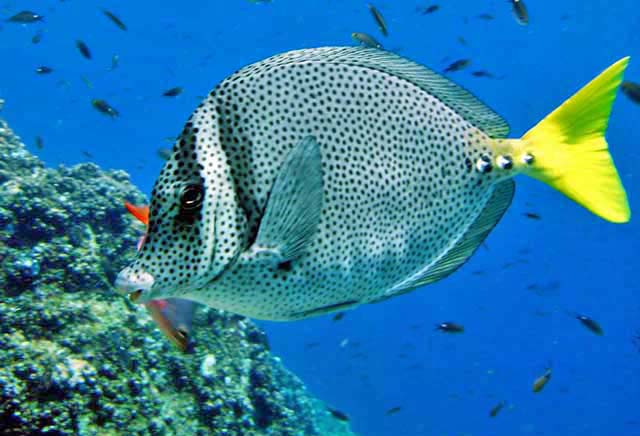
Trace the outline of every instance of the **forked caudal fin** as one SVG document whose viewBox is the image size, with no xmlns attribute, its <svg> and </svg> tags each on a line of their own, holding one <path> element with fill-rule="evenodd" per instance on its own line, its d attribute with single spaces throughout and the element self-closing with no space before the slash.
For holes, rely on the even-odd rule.
<svg viewBox="0 0 640 436">
<path fill-rule="evenodd" d="M 609 221 L 619 223 L 628 222 L 630 218 L 630 211 L 625 191 L 608 150 L 608 145 L 604 136 L 615 97 L 630 58 L 626 57 L 613 64 L 524 135 L 516 146 L 521 153 L 518 166 L 523 172 L 553 187 L 597 215 Z"/>
</svg>

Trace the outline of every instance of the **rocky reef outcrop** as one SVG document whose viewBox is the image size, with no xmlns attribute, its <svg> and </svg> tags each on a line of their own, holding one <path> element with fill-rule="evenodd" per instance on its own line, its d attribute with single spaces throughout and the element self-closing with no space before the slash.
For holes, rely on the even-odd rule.
<svg viewBox="0 0 640 436">
<path fill-rule="evenodd" d="M 267 338 L 249 319 L 202 307 L 196 312 L 190 346 L 186 353 L 179 352 L 158 330 L 145 309 L 117 295 L 111 287 L 116 272 L 134 256 L 136 242 L 144 229 L 122 208 L 124 199 L 140 204 L 146 199 L 130 182 L 127 174 L 121 171 L 104 171 L 92 163 L 50 169 L 28 152 L 4 121 L 0 121 L 0 434 L 5 435 L 305 435 L 351 435 L 347 424 L 332 418 L 323 404 L 309 395 L 301 382 L 270 353 Z"/>
</svg>

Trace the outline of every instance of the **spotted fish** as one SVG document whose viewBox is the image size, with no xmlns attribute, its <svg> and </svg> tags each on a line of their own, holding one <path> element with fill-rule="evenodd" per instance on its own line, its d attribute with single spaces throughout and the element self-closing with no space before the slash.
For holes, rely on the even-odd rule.
<svg viewBox="0 0 640 436">
<path fill-rule="evenodd" d="M 299 319 L 390 298 L 437 281 L 452 273 L 472 255 L 507 209 L 514 193 L 514 175 L 525 174 L 547 183 L 601 217 L 614 222 L 628 222 L 630 213 L 625 193 L 610 156 L 604 134 L 614 99 L 629 58 L 618 61 L 519 139 L 506 139 L 508 124 L 469 93 L 435 72 L 393 53 L 362 47 L 328 47 L 287 52 L 245 67 L 221 82 L 202 102 L 189 119 L 153 187 L 147 240 L 134 261 L 117 275 L 116 288 L 139 302 L 171 297 L 183 298 L 251 317 L 274 320 Z"/>
</svg>

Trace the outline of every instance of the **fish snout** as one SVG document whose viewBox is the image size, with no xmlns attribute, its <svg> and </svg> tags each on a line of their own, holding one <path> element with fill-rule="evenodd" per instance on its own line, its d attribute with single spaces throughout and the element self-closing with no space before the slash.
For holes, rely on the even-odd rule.
<svg viewBox="0 0 640 436">
<path fill-rule="evenodd" d="M 147 301 L 154 282 L 153 276 L 145 271 L 135 270 L 129 267 L 127 267 L 120 272 L 116 278 L 115 285 L 117 291 L 123 295 L 128 295 L 131 302 L 137 302 L 141 303 Z"/>
</svg>

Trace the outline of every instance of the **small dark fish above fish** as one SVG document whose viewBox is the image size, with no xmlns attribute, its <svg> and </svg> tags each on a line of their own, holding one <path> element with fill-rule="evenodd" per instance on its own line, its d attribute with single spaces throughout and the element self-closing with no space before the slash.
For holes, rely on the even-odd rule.
<svg viewBox="0 0 640 436">
<path fill-rule="evenodd" d="M 528 14 L 527 9 L 523 1 L 524 0 L 510 0 L 512 6 L 512 10 L 515 18 L 518 24 L 525 26 L 529 24 L 529 18 Z"/>
<path fill-rule="evenodd" d="M 371 13 L 373 18 L 377 25 L 380 31 L 384 36 L 388 36 L 388 27 L 387 29 L 386 23 L 382 15 L 378 10 L 376 7 L 371 4 L 368 4 L 368 7 Z"/>
<path fill-rule="evenodd" d="M 102 10 L 102 11 L 104 15 L 108 18 L 119 28 L 124 31 L 127 31 L 127 26 L 123 23 L 121 19 L 113 13 L 105 9 Z"/>
<path fill-rule="evenodd" d="M 417 11 L 423 15 L 425 15 L 432 14 L 440 9 L 440 5 L 434 4 L 427 7 L 418 7 Z"/>
<path fill-rule="evenodd" d="M 92 59 L 92 55 L 90 50 L 86 44 L 81 40 L 76 40 L 76 46 L 83 57 L 87 59 Z"/>
<path fill-rule="evenodd" d="M 534 220 L 540 220 L 542 219 L 541 215 L 538 214 L 533 212 L 526 212 L 522 214 L 527 218 Z"/>
<path fill-rule="evenodd" d="M 173 152 L 170 148 L 162 147 L 157 150 L 157 156 L 161 159 L 166 161 L 167 160 L 171 157 Z"/>
<path fill-rule="evenodd" d="M 640 105 L 640 84 L 634 82 L 628 81 L 624 81 L 621 85 L 621 89 L 624 94 L 633 102 Z"/>
<path fill-rule="evenodd" d="M 339 312 L 335 314 L 332 319 L 334 321 L 339 321 L 343 319 L 345 314 L 344 312 Z"/>
<path fill-rule="evenodd" d="M 386 416 L 390 416 L 395 414 L 401 411 L 403 409 L 400 407 L 398 405 L 387 410 L 385 413 Z"/>
<path fill-rule="evenodd" d="M 435 329 L 441 331 L 445 333 L 463 333 L 464 331 L 464 326 L 461 325 L 453 322 L 442 322 L 444 323 L 437 324 Z"/>
<path fill-rule="evenodd" d="M 361 32 L 354 32 L 350 35 L 354 41 L 365 47 L 381 49 L 383 48 L 382 44 L 378 42 L 375 38 L 368 34 Z"/>
<path fill-rule="evenodd" d="M 471 60 L 469 59 L 460 59 L 455 61 L 445 68 L 444 72 L 446 73 L 459 71 L 466 68 L 471 64 Z"/>
<path fill-rule="evenodd" d="M 533 392 L 536 393 L 540 392 L 544 388 L 551 378 L 552 374 L 552 371 L 550 367 L 548 367 L 543 375 L 537 378 L 534 382 L 532 388 Z"/>
<path fill-rule="evenodd" d="M 53 72 L 53 69 L 49 67 L 45 66 L 40 66 L 35 69 L 35 71 L 36 73 L 42 75 L 49 74 Z"/>
<path fill-rule="evenodd" d="M 497 416 L 506 404 L 504 401 L 501 401 L 490 410 L 489 415 L 492 418 Z"/>
<path fill-rule="evenodd" d="M 474 77 L 483 78 L 495 78 L 495 76 L 491 73 L 485 70 L 476 70 L 478 71 L 474 71 L 471 73 Z"/>
<path fill-rule="evenodd" d="M 29 10 L 24 10 L 14 15 L 5 21 L 9 22 L 24 24 L 28 24 L 43 21 L 44 17 L 41 15 Z"/>
<path fill-rule="evenodd" d="M 569 315 L 574 317 L 586 328 L 595 334 L 601 336 L 604 334 L 602 327 L 596 321 L 589 317 L 585 315 L 574 313 L 568 313 Z"/>
<path fill-rule="evenodd" d="M 36 148 L 41 151 L 44 147 L 44 142 L 41 136 L 36 136 L 35 141 Z"/>
<path fill-rule="evenodd" d="M 330 414 L 335 418 L 341 421 L 345 422 L 349 421 L 349 417 L 343 412 L 333 408 L 326 406 Z"/>
<path fill-rule="evenodd" d="M 113 118 L 119 116 L 119 112 L 108 103 L 104 100 L 100 99 L 93 99 L 91 102 L 92 106 L 97 110 L 102 113 Z"/>
<path fill-rule="evenodd" d="M 162 95 L 165 97 L 175 97 L 179 95 L 183 92 L 183 88 L 181 87 L 173 87 L 163 92 Z"/>
</svg>

